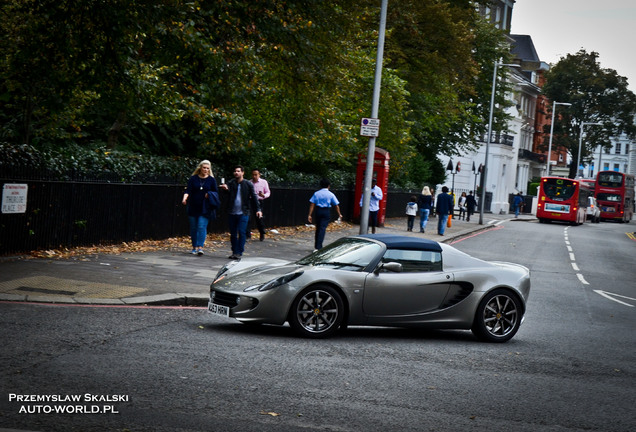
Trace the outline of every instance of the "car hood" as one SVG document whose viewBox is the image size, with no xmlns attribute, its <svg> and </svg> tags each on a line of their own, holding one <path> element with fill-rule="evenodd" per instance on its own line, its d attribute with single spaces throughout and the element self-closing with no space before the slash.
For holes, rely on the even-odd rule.
<svg viewBox="0 0 636 432">
<path fill-rule="evenodd" d="M 286 274 L 302 269 L 306 267 L 288 261 L 270 258 L 251 258 L 247 259 L 243 259 L 232 267 L 212 283 L 211 288 L 222 289 L 228 291 L 236 291 L 240 292 L 251 286 L 263 284 Z"/>
</svg>

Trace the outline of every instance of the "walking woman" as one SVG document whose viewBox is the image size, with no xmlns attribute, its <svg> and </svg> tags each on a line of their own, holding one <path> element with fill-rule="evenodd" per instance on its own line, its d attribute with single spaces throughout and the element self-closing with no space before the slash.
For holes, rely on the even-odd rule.
<svg viewBox="0 0 636 432">
<path fill-rule="evenodd" d="M 417 202 L 418 207 L 420 215 L 420 233 L 424 233 L 427 225 L 430 213 L 433 203 L 432 195 L 428 186 L 424 186 L 420 195 Z"/>
<path fill-rule="evenodd" d="M 203 249 L 207 234 L 207 228 L 210 218 L 214 216 L 209 207 L 204 203 L 208 200 L 210 191 L 218 193 L 217 184 L 212 172 L 210 160 L 202 160 L 193 173 L 187 184 L 186 190 L 183 196 L 182 204 L 187 205 L 187 211 L 190 227 L 190 235 L 192 243 L 192 254 L 203 255 Z"/>
</svg>

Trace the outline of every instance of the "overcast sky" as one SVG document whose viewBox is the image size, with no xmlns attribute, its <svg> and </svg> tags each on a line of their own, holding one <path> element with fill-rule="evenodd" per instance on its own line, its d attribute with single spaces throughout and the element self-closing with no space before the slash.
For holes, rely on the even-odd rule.
<svg viewBox="0 0 636 432">
<path fill-rule="evenodd" d="M 598 52 L 601 67 L 614 69 L 620 75 L 628 78 L 629 87 L 631 91 L 636 93 L 636 0 L 517 0 L 514 6 L 511 27 L 511 34 L 522 34 L 531 36 L 540 59 L 547 63 L 555 63 L 568 54 L 574 54 L 583 48 L 588 52 Z"/>
</svg>

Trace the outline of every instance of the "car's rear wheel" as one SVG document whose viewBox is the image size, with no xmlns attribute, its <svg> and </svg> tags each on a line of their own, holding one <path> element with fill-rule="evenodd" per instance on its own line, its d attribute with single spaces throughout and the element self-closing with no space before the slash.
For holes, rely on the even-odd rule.
<svg viewBox="0 0 636 432">
<path fill-rule="evenodd" d="M 305 337 L 316 338 L 322 338 L 330 336 L 337 331 L 342 323 L 344 316 L 344 305 L 341 297 L 337 290 L 329 286 L 323 285 L 316 285 L 305 290 L 296 298 L 292 304 L 289 316 L 289 321 L 290 325 L 296 332 Z"/>
<path fill-rule="evenodd" d="M 497 289 L 487 294 L 482 300 L 478 306 L 471 331 L 480 339 L 489 342 L 505 342 L 511 339 L 517 332 L 521 323 L 523 312 L 521 304 L 517 296 L 507 289 Z"/>
</svg>

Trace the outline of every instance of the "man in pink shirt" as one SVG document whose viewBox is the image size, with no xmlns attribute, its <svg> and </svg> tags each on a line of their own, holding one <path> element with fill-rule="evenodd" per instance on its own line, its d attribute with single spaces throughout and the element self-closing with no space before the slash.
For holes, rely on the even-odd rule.
<svg viewBox="0 0 636 432">
<path fill-rule="evenodd" d="M 252 169 L 252 183 L 254 187 L 255 194 L 256 194 L 260 204 L 261 210 L 263 209 L 263 201 L 271 195 L 271 192 L 269 188 L 268 182 L 260 177 L 260 169 Z M 263 242 L 265 235 L 265 229 L 264 225 L 263 218 L 254 217 L 253 219 L 256 221 L 257 230 L 258 228 L 260 235 L 259 240 Z M 247 238 L 251 238 L 251 230 L 248 223 L 248 229 L 246 235 Z"/>
</svg>

